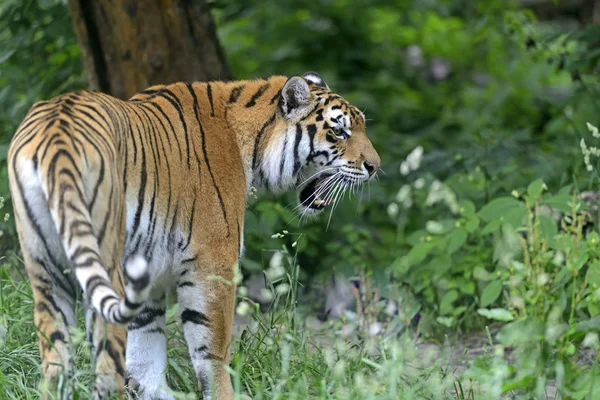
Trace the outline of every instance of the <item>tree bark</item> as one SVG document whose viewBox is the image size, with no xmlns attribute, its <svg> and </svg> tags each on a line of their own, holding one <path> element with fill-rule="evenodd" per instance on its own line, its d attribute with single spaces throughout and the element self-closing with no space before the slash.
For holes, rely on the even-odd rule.
<svg viewBox="0 0 600 400">
<path fill-rule="evenodd" d="M 598 17 L 600 5 L 598 0 L 562 0 L 558 1 L 552 0 L 521 0 L 522 6 L 531 10 L 541 19 L 550 19 L 570 17 L 583 25 L 600 23 L 599 16 Z"/>
<path fill-rule="evenodd" d="M 108 93 L 122 99 L 126 99 L 143 89 L 156 84 L 167 84 L 179 81 L 202 81 L 232 78 L 223 50 L 216 35 L 214 23 L 205 0 L 68 0 L 76 35 L 80 46 L 85 71 L 91 89 Z"/>
</svg>

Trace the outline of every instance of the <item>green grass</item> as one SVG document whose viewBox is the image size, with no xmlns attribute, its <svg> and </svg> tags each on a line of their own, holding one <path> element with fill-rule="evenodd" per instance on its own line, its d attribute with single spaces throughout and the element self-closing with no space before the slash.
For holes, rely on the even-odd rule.
<svg viewBox="0 0 600 400">
<path fill-rule="evenodd" d="M 575 208 L 583 206 L 565 192 L 560 200 L 572 205 L 571 224 L 546 235 L 550 225 L 545 224 L 539 205 L 544 185 L 536 181 L 529 189 L 522 207 L 526 222 L 521 236 L 507 228 L 503 235 L 512 235 L 511 243 L 523 247 L 519 257 L 497 272 L 498 288 L 484 290 L 487 307 L 477 311 L 486 322 L 495 321 L 493 335 L 487 327 L 482 345 L 464 346 L 469 336 L 460 336 L 449 328 L 442 347 L 423 347 L 418 334 L 422 326 L 410 328 L 410 320 L 416 312 L 412 301 L 401 302 L 398 316 L 385 316 L 385 302 L 379 301 L 377 290 L 365 289 L 358 302 L 357 318 L 330 321 L 317 326 L 310 321 L 310 304 L 304 304 L 299 292 L 297 258 L 284 247 L 279 262 L 271 264 L 265 274 L 273 299 L 269 311 L 263 312 L 240 291 L 238 313 L 249 317 L 249 323 L 232 344 L 233 355 L 230 370 L 236 393 L 250 395 L 254 399 L 486 399 L 509 398 L 544 399 L 592 399 L 600 395 L 599 341 L 600 317 L 596 316 L 600 266 L 599 235 L 595 232 L 584 235 L 583 215 L 577 214 Z M 7 262 L 0 270 L 0 399 L 36 399 L 41 395 L 39 357 L 32 315 L 33 305 L 30 288 L 19 262 Z M 178 317 L 178 306 L 173 304 L 167 311 L 169 354 L 167 379 L 177 398 L 200 398 Z M 74 375 L 59 382 L 59 388 L 70 387 L 74 398 L 89 399 L 92 376 L 88 346 L 84 339 L 82 318 L 80 314 L 80 325 L 71 331 L 76 355 Z M 381 321 L 383 329 L 372 332 L 372 323 Z M 421 310 L 427 320 L 436 310 Z M 366 288 L 370 287 L 368 276 L 363 278 Z M 458 344 L 459 353 L 447 344 Z"/>
<path fill-rule="evenodd" d="M 320 333 L 314 333 L 305 327 L 294 304 L 294 285 L 288 294 L 277 295 L 274 301 L 280 303 L 278 311 L 252 316 L 248 326 L 232 345 L 234 352 L 231 365 L 232 379 L 237 392 L 249 394 L 255 399 L 338 399 L 361 398 L 370 399 L 453 398 L 454 377 L 443 369 L 442 363 L 419 358 L 409 334 L 399 338 L 342 338 L 335 332 L 340 326 L 333 326 Z M 28 282 L 15 264 L 6 264 L 0 268 L 1 285 L 0 290 L 0 399 L 38 399 L 41 393 L 40 386 L 41 371 L 35 329 L 32 316 L 33 302 Z M 168 310 L 169 361 L 168 380 L 178 398 L 199 398 L 194 375 L 188 357 L 180 325 L 176 319 L 177 305 Z M 83 338 L 83 325 L 74 331 L 76 354 L 74 377 L 61 383 L 70 385 L 77 398 L 88 398 L 92 375 L 88 355 L 89 349 Z"/>
</svg>

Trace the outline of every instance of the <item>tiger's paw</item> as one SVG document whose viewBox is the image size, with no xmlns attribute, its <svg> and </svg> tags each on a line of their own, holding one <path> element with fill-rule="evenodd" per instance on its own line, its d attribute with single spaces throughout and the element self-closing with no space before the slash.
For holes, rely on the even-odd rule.
<svg viewBox="0 0 600 400">
<path fill-rule="evenodd" d="M 170 392 L 168 387 L 155 388 L 153 389 L 147 388 L 143 388 L 138 381 L 130 377 L 129 377 L 126 384 L 127 386 L 127 398 L 130 400 L 175 400 L 175 398 Z"/>
</svg>

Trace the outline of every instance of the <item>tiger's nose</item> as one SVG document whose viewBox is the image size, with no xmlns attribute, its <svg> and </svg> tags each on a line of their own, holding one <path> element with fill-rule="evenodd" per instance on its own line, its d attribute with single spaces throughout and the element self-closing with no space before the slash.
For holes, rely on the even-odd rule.
<svg viewBox="0 0 600 400">
<path fill-rule="evenodd" d="M 379 167 L 378 163 L 368 162 L 370 161 L 364 161 L 363 164 L 369 175 L 369 176 L 373 176 L 377 171 Z"/>
</svg>

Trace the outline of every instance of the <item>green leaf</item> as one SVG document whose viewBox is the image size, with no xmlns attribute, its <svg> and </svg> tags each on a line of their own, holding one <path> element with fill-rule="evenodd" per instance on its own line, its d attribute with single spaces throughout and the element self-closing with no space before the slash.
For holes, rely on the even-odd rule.
<svg viewBox="0 0 600 400">
<path fill-rule="evenodd" d="M 525 209 L 525 205 L 521 202 L 512 197 L 501 197 L 495 199 L 491 201 L 487 204 L 480 210 L 478 214 L 480 218 L 487 222 L 497 219 L 505 215 L 512 210 L 519 209 Z"/>
<path fill-rule="evenodd" d="M 402 257 L 395 259 L 393 263 L 391 265 L 391 270 L 392 270 L 394 274 L 402 275 L 406 273 L 410 268 L 406 260 L 406 257 Z"/>
<path fill-rule="evenodd" d="M 525 320 L 517 320 L 504 325 L 500 330 L 496 336 L 496 340 L 500 343 L 509 346 L 527 343 L 542 340 L 544 336 L 545 327 L 543 323 L 527 319 Z"/>
<path fill-rule="evenodd" d="M 454 301 L 458 299 L 459 295 L 457 291 L 455 290 L 450 290 L 445 294 L 440 303 L 440 314 L 445 315 L 445 314 L 449 314 L 452 309 Z"/>
<path fill-rule="evenodd" d="M 540 225 L 540 232 L 542 237 L 547 243 L 550 248 L 555 248 L 556 236 L 558 233 L 558 228 L 556 223 L 550 218 L 544 215 L 540 215 L 539 219 Z"/>
<path fill-rule="evenodd" d="M 423 266 L 423 270 L 428 270 L 436 276 L 443 276 L 446 272 L 446 271 L 452 267 L 452 261 L 450 256 L 446 254 L 443 254 L 432 258 L 430 262 Z"/>
<path fill-rule="evenodd" d="M 526 375 L 518 377 L 517 379 L 512 379 L 502 384 L 502 393 L 521 388 L 525 388 L 537 379 L 532 373 Z"/>
<path fill-rule="evenodd" d="M 468 233 L 473 233 L 479 226 L 479 222 L 480 222 L 478 218 L 474 218 L 470 220 L 465 224 L 465 229 L 466 229 Z"/>
<path fill-rule="evenodd" d="M 590 316 L 594 317 L 598 316 L 598 315 L 600 311 L 600 306 L 595 302 L 590 302 L 587 306 Z"/>
<path fill-rule="evenodd" d="M 573 196 L 568 193 L 560 193 L 553 196 L 546 198 L 542 199 L 542 203 L 552 208 L 560 211 L 566 214 L 570 215 L 572 208 Z M 581 202 L 576 199 L 577 204 Z"/>
<path fill-rule="evenodd" d="M 431 250 L 433 246 L 431 243 L 422 242 L 415 245 L 409 252 L 406 257 L 406 262 L 411 266 L 418 264 L 424 260 L 427 256 Z"/>
<path fill-rule="evenodd" d="M 475 292 L 475 285 L 474 283 L 469 281 L 470 282 L 467 282 L 459 288 L 461 292 L 466 294 L 473 295 Z"/>
<path fill-rule="evenodd" d="M 576 324 L 575 331 L 578 332 L 584 333 L 591 332 L 596 332 L 600 331 L 600 317 L 596 316 L 586 320 L 580 321 Z"/>
<path fill-rule="evenodd" d="M 569 268 L 573 271 L 578 271 L 587 263 L 589 259 L 589 255 L 586 253 L 580 253 L 580 254 L 573 256 L 569 258 L 567 264 Z"/>
<path fill-rule="evenodd" d="M 465 306 L 459 306 L 455 308 L 453 308 L 452 313 L 453 316 L 459 316 L 464 313 L 467 309 L 467 307 Z"/>
<path fill-rule="evenodd" d="M 503 217 L 503 222 L 509 225 L 513 228 L 518 228 L 524 225 L 525 221 L 525 218 L 527 214 L 527 209 L 523 204 L 523 207 L 515 208 L 508 211 Z"/>
<path fill-rule="evenodd" d="M 497 320 L 502 321 L 512 321 L 514 318 L 508 310 L 500 308 L 487 309 L 485 308 L 481 308 L 477 310 L 478 314 L 479 314 L 489 319 Z"/>
<path fill-rule="evenodd" d="M 0 51 L 0 64 L 1 64 L 5 62 L 14 54 L 16 50 L 14 49 L 7 49 Z"/>
<path fill-rule="evenodd" d="M 468 234 L 465 228 L 457 228 L 451 233 L 447 246 L 447 253 L 452 254 L 460 248 L 465 242 L 467 238 Z"/>
<path fill-rule="evenodd" d="M 454 322 L 454 318 L 450 317 L 444 317 L 440 316 L 436 318 L 436 320 L 437 322 L 449 328 L 450 328 L 453 326 Z"/>
<path fill-rule="evenodd" d="M 591 232 L 587 235 L 587 242 L 591 245 L 595 247 L 596 246 L 600 243 L 600 235 L 595 231 Z"/>
<path fill-rule="evenodd" d="M 502 221 L 499 219 L 495 219 L 497 220 L 493 220 L 486 224 L 482 230 L 481 235 L 485 235 L 491 233 L 497 232 L 500 228 Z"/>
<path fill-rule="evenodd" d="M 480 281 L 487 281 L 491 280 L 490 273 L 484 268 L 480 266 L 476 266 L 473 270 L 473 277 L 476 279 Z"/>
<path fill-rule="evenodd" d="M 500 280 L 494 280 L 489 283 L 484 289 L 481 295 L 480 304 L 481 307 L 486 307 L 494 302 L 499 296 L 501 292 L 502 288 L 502 284 Z"/>
<path fill-rule="evenodd" d="M 464 199 L 459 202 L 459 208 L 461 215 L 467 218 L 469 218 L 475 215 L 476 209 L 476 208 L 473 202 L 469 200 L 465 199 Z"/>
<path fill-rule="evenodd" d="M 527 187 L 527 192 L 530 201 L 534 202 L 538 200 L 542 193 L 546 188 L 546 186 L 542 179 L 540 178 L 529 184 L 528 189 Z"/>
<path fill-rule="evenodd" d="M 592 261 L 588 266 L 588 270 L 586 275 L 586 279 L 588 282 L 592 287 L 592 288 L 596 288 L 600 286 L 600 264 L 597 260 Z"/>
</svg>

